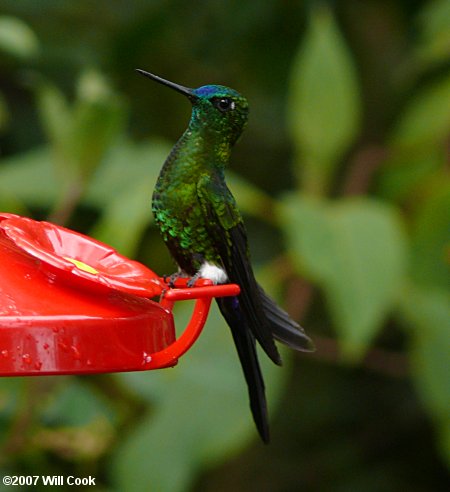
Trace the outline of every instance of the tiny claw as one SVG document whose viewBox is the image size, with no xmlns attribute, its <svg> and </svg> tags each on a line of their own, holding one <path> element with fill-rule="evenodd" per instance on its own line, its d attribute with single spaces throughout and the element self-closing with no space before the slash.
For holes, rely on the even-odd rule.
<svg viewBox="0 0 450 492">
<path fill-rule="evenodd" d="M 175 286 L 176 281 L 180 278 L 183 277 L 183 274 L 179 272 L 175 272 L 175 273 L 168 275 L 163 275 L 163 279 L 165 283 L 167 283 L 170 288 L 174 288 Z"/>
<path fill-rule="evenodd" d="M 195 286 L 195 284 L 200 277 L 200 274 L 197 273 L 188 280 L 187 284 L 186 284 L 188 288 L 191 288 Z"/>
</svg>

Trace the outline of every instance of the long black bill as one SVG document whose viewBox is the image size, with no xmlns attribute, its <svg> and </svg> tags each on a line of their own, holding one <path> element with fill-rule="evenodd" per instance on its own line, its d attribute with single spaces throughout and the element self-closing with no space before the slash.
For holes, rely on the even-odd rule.
<svg viewBox="0 0 450 492">
<path fill-rule="evenodd" d="M 154 74 L 145 71 L 140 69 L 136 69 L 137 72 L 159 83 L 167 86 L 173 89 L 186 96 L 191 100 L 193 100 L 197 98 L 192 89 L 186 87 L 167 80 L 160 77 Z"/>
</svg>

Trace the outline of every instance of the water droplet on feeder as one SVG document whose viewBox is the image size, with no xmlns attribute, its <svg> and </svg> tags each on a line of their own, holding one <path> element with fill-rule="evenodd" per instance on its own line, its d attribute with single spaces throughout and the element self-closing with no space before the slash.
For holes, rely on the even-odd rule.
<svg viewBox="0 0 450 492">
<path fill-rule="evenodd" d="M 58 346 L 62 351 L 67 352 L 69 348 L 67 344 L 61 341 L 58 341 Z"/>
<path fill-rule="evenodd" d="M 27 353 L 28 354 L 23 354 L 22 357 L 23 362 L 28 365 L 31 365 L 33 361 L 31 356 Z"/>
<path fill-rule="evenodd" d="M 70 348 L 72 352 L 73 358 L 76 360 L 80 360 L 81 358 L 81 354 L 79 350 L 76 346 L 72 345 Z"/>
<path fill-rule="evenodd" d="M 54 284 L 56 280 L 56 275 L 52 273 L 47 273 L 47 280 L 50 284 Z"/>
</svg>

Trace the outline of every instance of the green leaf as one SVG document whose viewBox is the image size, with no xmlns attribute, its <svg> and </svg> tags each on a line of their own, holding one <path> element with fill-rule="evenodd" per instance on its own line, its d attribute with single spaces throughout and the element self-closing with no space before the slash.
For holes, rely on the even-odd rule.
<svg viewBox="0 0 450 492">
<path fill-rule="evenodd" d="M 86 180 L 100 163 L 106 152 L 122 132 L 125 123 L 126 107 L 123 99 L 112 91 L 107 82 L 98 72 L 90 70 L 82 74 L 79 81 L 78 98 L 73 111 L 73 116 L 70 145 L 68 151 L 75 161 L 83 179 Z"/>
<path fill-rule="evenodd" d="M 435 146 L 444 145 L 450 133 L 450 74 L 448 74 L 437 82 L 425 88 L 411 100 L 409 104 L 405 109 L 402 116 L 398 122 L 391 138 L 391 145 L 394 151 L 410 152 L 427 151 Z"/>
<path fill-rule="evenodd" d="M 448 156 L 447 142 L 450 135 L 450 74 L 433 84 L 427 87 L 414 97 L 405 108 L 390 137 L 388 157 L 381 170 L 378 184 L 380 193 L 387 198 L 400 201 L 410 199 L 414 204 L 417 195 L 423 194 L 423 188 L 432 180 L 440 180 L 440 174 L 445 172 Z"/>
<path fill-rule="evenodd" d="M 409 199 L 414 204 L 419 196 L 423 193 L 424 185 L 435 179 L 444 171 L 447 160 L 447 152 L 445 148 L 434 147 L 429 149 L 425 152 L 393 152 L 388 158 L 383 165 L 377 180 L 377 194 L 389 200 L 401 202 Z"/>
<path fill-rule="evenodd" d="M 42 123 L 47 136 L 51 143 L 59 148 L 64 149 L 67 144 L 71 124 L 72 114 L 64 94 L 55 86 L 46 82 L 42 82 L 37 85 L 36 93 L 38 109 L 40 113 Z"/>
<path fill-rule="evenodd" d="M 291 134 L 297 151 L 296 164 L 298 173 L 302 178 L 302 184 L 308 192 L 325 192 L 331 180 L 335 169 L 344 153 L 355 138 L 359 129 L 360 111 L 360 99 L 357 78 L 353 60 L 336 23 L 328 9 L 322 6 L 313 10 L 305 38 L 292 68 L 288 114 L 288 118 Z"/>
<path fill-rule="evenodd" d="M 101 163 L 106 153 L 115 142 L 122 131 L 125 118 L 125 105 L 123 99 L 114 93 L 104 78 L 98 73 L 91 70 L 83 73 L 80 78 L 78 88 L 78 98 L 71 109 L 68 104 L 65 97 L 59 89 L 45 82 L 41 82 L 37 88 L 37 101 L 43 125 L 49 139 L 53 153 L 53 161 L 59 184 L 59 201 L 55 208 L 57 210 L 66 206 L 66 199 L 74 196 L 79 200 L 92 174 Z"/>
<path fill-rule="evenodd" d="M 346 199 L 336 203 L 321 201 L 297 195 L 287 197 L 280 209 L 279 215 L 291 255 L 299 273 L 305 275 L 322 287 L 335 323 L 344 356 L 348 359 L 360 358 L 378 332 L 397 299 L 399 289 L 404 278 L 406 249 L 401 223 L 394 209 L 369 199 Z"/>
<path fill-rule="evenodd" d="M 3 378 L 0 387 L 0 420 L 12 417 L 17 410 L 17 407 L 21 400 L 21 394 L 25 389 L 27 382 L 25 378 L 7 377 L 9 378 Z"/>
<path fill-rule="evenodd" d="M 415 222 L 412 235 L 411 276 L 414 281 L 422 285 L 450 288 L 450 264 L 449 260 L 450 246 L 450 181 L 448 177 L 421 206 Z"/>
<path fill-rule="evenodd" d="M 238 175 L 228 171 L 227 176 L 227 181 L 229 186 L 239 205 L 240 212 L 253 216 L 270 223 L 274 221 L 273 212 L 275 208 L 275 203 L 272 197 L 253 184 Z"/>
<path fill-rule="evenodd" d="M 413 327 L 410 355 L 412 372 L 419 391 L 427 408 L 435 420 L 439 432 L 443 457 L 450 465 L 450 386 L 448 382 L 448 373 L 450 365 L 450 296 L 448 291 L 430 287 L 424 288 L 413 285 L 404 292 L 401 304 L 401 314 L 408 327 Z"/>
<path fill-rule="evenodd" d="M 450 3 L 446 0 L 436 0 L 426 3 L 424 8 L 419 17 L 420 39 L 418 49 L 418 56 L 425 61 L 435 63 L 449 60 L 450 52 Z"/>
<path fill-rule="evenodd" d="M 85 194 L 82 199 L 82 203 L 99 209 L 111 207 L 119 207 L 119 195 L 125 190 L 130 190 L 134 186 L 138 187 L 147 182 L 149 187 L 153 186 L 163 162 L 167 156 L 170 149 L 167 143 L 157 140 L 140 144 L 136 144 L 125 140 L 121 140 L 109 151 L 108 156 L 96 171 L 90 181 Z M 0 168 L 0 195 L 6 197 L 14 197 L 18 201 L 32 207 L 49 208 L 55 201 L 61 184 L 55 176 L 51 153 L 49 148 L 41 148 L 4 159 Z M 151 217 L 150 203 L 151 199 L 151 191 L 148 193 L 148 213 Z"/>
<path fill-rule="evenodd" d="M 3 159 L 0 169 L 0 194 L 7 197 L 12 195 L 17 200 L 29 206 L 49 208 L 56 198 L 59 185 L 55 178 L 53 165 L 50 152 L 48 148 L 41 148 Z"/>
<path fill-rule="evenodd" d="M 27 24 L 17 18 L 8 16 L 0 16 L 0 50 L 4 51 L 15 57 L 22 58 L 29 58 L 36 55 L 39 50 L 39 43 L 37 38 L 34 33 Z"/>
<path fill-rule="evenodd" d="M 0 193 L 0 211 L 5 212 L 12 213 L 20 215 L 28 215 L 28 211 L 24 204 L 13 195 L 7 190 L 2 190 Z"/>
<path fill-rule="evenodd" d="M 77 172 L 73 157 L 70 151 L 71 130 L 73 117 L 72 112 L 64 95 L 56 86 L 46 82 L 42 82 L 38 84 L 36 91 L 36 100 L 41 122 L 50 144 L 53 154 L 52 163 L 54 166 L 58 179 L 66 182 L 75 179 Z"/>
<path fill-rule="evenodd" d="M 112 246 L 125 256 L 134 257 L 137 252 L 143 233 L 153 219 L 151 208 L 151 198 L 158 174 L 170 150 L 170 146 L 166 142 L 154 140 L 137 145 L 122 139 L 109 153 L 108 158 L 98 169 L 90 183 L 83 202 L 102 209 L 102 216 L 90 232 L 92 236 Z"/>
<path fill-rule="evenodd" d="M 113 414 L 112 407 L 108 406 L 104 400 L 94 391 L 88 385 L 84 384 L 72 377 L 65 377 L 58 381 L 59 385 L 52 394 L 52 398 L 47 400 L 44 406 L 41 416 L 46 425 L 55 426 L 83 426 L 98 420 L 103 420 L 107 416 L 109 420 L 113 420 Z"/>
<path fill-rule="evenodd" d="M 153 187 L 160 170 L 170 150 L 170 146 L 166 142 L 159 140 L 153 140 L 137 144 L 126 139 L 121 139 L 111 150 L 105 160 L 96 171 L 87 189 L 84 199 L 87 204 L 101 208 L 110 205 L 122 191 L 137 186 L 141 183 L 148 183 Z M 150 211 L 151 193 L 148 197 L 148 207 Z"/>
<path fill-rule="evenodd" d="M 91 232 L 91 235 L 101 241 L 110 245 L 126 256 L 135 257 L 143 233 L 145 229 L 151 221 L 152 217 L 150 204 L 154 183 L 144 181 L 127 188 L 120 192 L 107 207 L 102 216 Z"/>
<path fill-rule="evenodd" d="M 7 126 L 9 118 L 9 114 L 7 104 L 3 94 L 0 93 L 0 131 L 4 129 Z"/>
<path fill-rule="evenodd" d="M 138 491 L 157 490 L 168 492 L 186 491 L 198 471 L 226 459 L 246 444 L 250 438 L 258 439 L 249 408 L 246 386 L 228 328 L 214 306 L 201 337 L 192 349 L 185 355 L 176 368 L 144 374 L 137 373 L 121 375 L 128 385 L 153 402 L 154 409 L 126 440 L 115 456 L 112 466 L 112 470 L 119 490 Z M 267 358 L 261 355 L 270 404 L 279 398 L 283 379 L 287 377 L 288 371 L 267 363 Z M 187 322 L 190 306 L 183 304 L 176 323 L 182 325 Z M 152 456 L 147 460 L 150 451 Z"/>
</svg>

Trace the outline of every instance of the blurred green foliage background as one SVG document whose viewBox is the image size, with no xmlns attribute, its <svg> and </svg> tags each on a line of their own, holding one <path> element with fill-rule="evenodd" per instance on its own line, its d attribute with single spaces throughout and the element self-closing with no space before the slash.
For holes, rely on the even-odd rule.
<svg viewBox="0 0 450 492">
<path fill-rule="evenodd" d="M 111 244 L 124 254 L 140 260 L 162 275 L 175 269 L 152 223 L 150 196 L 158 172 L 170 148 L 187 125 L 190 109 L 184 98 L 135 74 L 134 68 L 143 68 L 190 87 L 216 83 L 233 86 L 248 97 L 251 105 L 250 124 L 233 155 L 228 181 L 246 218 L 254 262 L 260 279 L 316 341 L 317 352 L 311 355 L 283 352 L 285 364 L 282 370 L 264 363 L 272 420 L 272 445 L 265 447 L 258 441 L 248 408 L 246 390 L 228 330 L 214 311 L 200 340 L 174 369 L 141 374 L 7 379 L 0 380 L 0 475 L 96 475 L 96 490 L 161 491 L 444 491 L 450 459 L 450 304 L 449 300 L 450 194 L 449 166 L 450 106 L 450 3 L 446 0 L 291 1 L 139 1 L 1 0 L 0 19 L 0 209 L 61 223 Z M 183 328 L 190 308 L 183 305 L 177 314 L 177 325 Z"/>
</svg>

